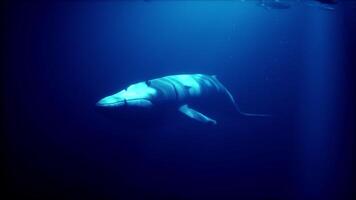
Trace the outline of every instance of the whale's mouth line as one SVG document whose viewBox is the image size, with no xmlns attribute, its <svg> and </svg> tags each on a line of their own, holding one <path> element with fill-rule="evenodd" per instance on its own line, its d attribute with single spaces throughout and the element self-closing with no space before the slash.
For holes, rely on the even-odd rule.
<svg viewBox="0 0 356 200">
<path fill-rule="evenodd" d="M 126 107 L 128 101 L 129 102 L 139 100 L 143 100 L 151 102 L 151 100 L 147 98 L 135 98 L 133 99 L 128 99 L 130 100 L 125 99 L 121 101 L 110 103 L 101 104 L 99 103 L 100 101 L 95 105 L 105 107 L 110 107 L 114 106 L 119 105 L 123 102 L 124 102 L 123 106 L 124 104 Z"/>
</svg>

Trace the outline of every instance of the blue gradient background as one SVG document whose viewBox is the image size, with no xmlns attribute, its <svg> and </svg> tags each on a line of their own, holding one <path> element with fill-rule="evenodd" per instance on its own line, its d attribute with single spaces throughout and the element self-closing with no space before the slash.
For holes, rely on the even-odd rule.
<svg viewBox="0 0 356 200">
<path fill-rule="evenodd" d="M 2 96 L 4 151 L 5 199 L 31 198 L 44 199 L 291 199 L 352 199 L 354 184 L 352 151 L 355 128 L 354 99 L 355 36 L 356 4 L 340 2 L 333 12 L 293 2 L 290 9 L 283 10 L 262 8 L 253 1 L 106 1 L 58 1 L 50 3 L 39 2 L 5 3 L 5 56 L 2 77 L 3 89 Z M 171 122 L 148 128 L 136 126 L 136 122 L 113 121 L 95 112 L 94 106 L 97 100 L 135 82 L 166 75 L 181 73 L 196 73 L 215 74 L 229 89 L 245 112 L 273 114 L 272 119 L 226 119 L 224 126 L 208 127 L 186 121 Z"/>
</svg>

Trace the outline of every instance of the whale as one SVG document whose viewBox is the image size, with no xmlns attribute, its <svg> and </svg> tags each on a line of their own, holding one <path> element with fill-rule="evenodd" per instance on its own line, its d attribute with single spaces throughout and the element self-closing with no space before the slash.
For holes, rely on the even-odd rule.
<svg viewBox="0 0 356 200">
<path fill-rule="evenodd" d="M 217 121 L 214 117 L 214 111 L 232 113 L 242 116 L 257 117 L 269 117 L 269 114 L 258 114 L 242 112 L 238 106 L 234 98 L 227 88 L 221 83 L 215 75 L 197 74 L 180 74 L 178 75 L 171 75 L 130 84 L 127 88 L 123 89 L 118 92 L 100 99 L 96 104 L 96 109 L 105 114 L 113 115 L 121 117 L 130 116 L 134 119 L 138 120 L 142 115 L 151 117 L 153 115 L 160 115 L 165 116 L 175 113 L 180 113 L 184 116 L 202 123 L 216 125 Z M 206 114 L 203 110 L 210 110 L 210 115 Z"/>
</svg>

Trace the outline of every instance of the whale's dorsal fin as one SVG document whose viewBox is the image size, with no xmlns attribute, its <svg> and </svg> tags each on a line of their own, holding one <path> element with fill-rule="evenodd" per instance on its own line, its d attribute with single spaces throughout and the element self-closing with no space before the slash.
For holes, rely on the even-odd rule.
<svg viewBox="0 0 356 200">
<path fill-rule="evenodd" d="M 186 104 L 179 107 L 179 111 L 186 115 L 187 116 L 191 118 L 201 122 L 208 123 L 217 124 L 216 120 L 212 119 L 201 113 L 191 108 L 189 108 L 187 104 Z"/>
</svg>

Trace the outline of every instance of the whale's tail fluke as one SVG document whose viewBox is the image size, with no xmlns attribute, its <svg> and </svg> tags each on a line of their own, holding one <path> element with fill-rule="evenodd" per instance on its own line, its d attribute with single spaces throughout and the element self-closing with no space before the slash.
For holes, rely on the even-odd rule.
<svg viewBox="0 0 356 200">
<path fill-rule="evenodd" d="M 219 81 L 215 75 L 213 75 L 212 78 L 214 78 L 220 85 L 224 90 L 226 95 L 227 95 L 230 100 L 235 108 L 235 109 L 241 116 L 254 117 L 272 117 L 272 115 L 268 114 L 251 113 L 249 113 L 241 111 L 241 110 L 238 105 L 234 99 L 232 95 L 226 87 Z"/>
<path fill-rule="evenodd" d="M 237 106 L 237 110 L 241 115 L 249 117 L 272 117 L 272 115 L 268 114 L 264 114 L 250 113 L 242 112 Z"/>
<path fill-rule="evenodd" d="M 241 110 L 234 99 L 230 92 L 225 88 L 224 88 L 226 92 L 226 93 L 230 99 L 238 113 L 243 116 L 252 117 L 272 117 L 272 115 L 268 114 L 251 113 L 249 113 L 241 111 Z"/>
</svg>

